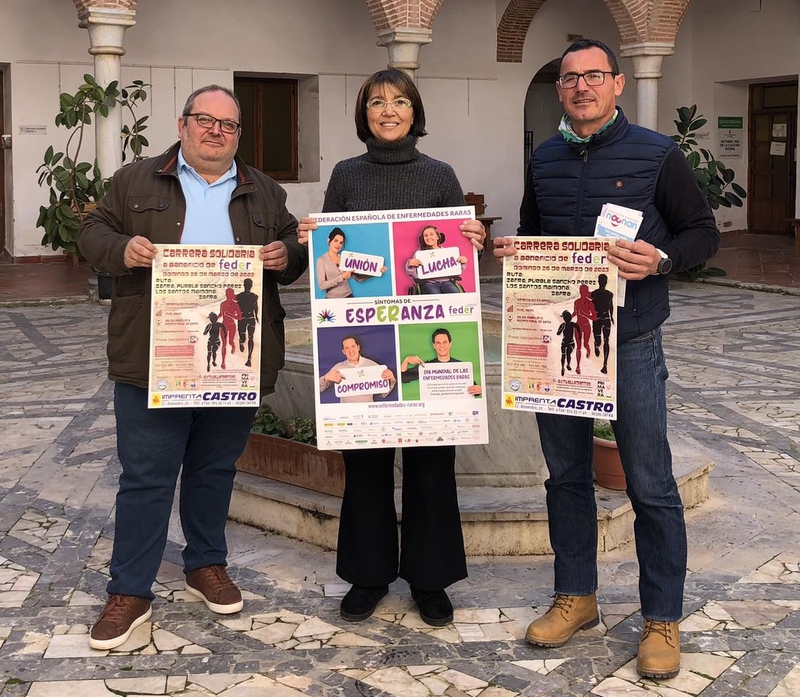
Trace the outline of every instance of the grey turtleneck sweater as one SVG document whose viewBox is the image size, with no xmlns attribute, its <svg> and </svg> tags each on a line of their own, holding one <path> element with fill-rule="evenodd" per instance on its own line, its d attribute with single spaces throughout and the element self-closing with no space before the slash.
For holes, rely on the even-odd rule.
<svg viewBox="0 0 800 697">
<path fill-rule="evenodd" d="M 340 161 L 333 169 L 324 200 L 323 212 L 336 212 L 405 209 L 461 206 L 465 203 L 462 189 L 451 166 L 422 154 L 416 149 L 416 137 L 408 136 L 402 140 L 386 143 L 371 138 L 366 142 L 367 152 L 360 156 Z"/>
</svg>

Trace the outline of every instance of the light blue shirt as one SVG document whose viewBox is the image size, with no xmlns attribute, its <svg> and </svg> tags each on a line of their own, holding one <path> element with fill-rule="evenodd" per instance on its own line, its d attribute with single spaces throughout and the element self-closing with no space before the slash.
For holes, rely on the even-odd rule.
<svg viewBox="0 0 800 697">
<path fill-rule="evenodd" d="M 226 173 L 212 184 L 207 183 L 185 160 L 181 150 L 178 152 L 178 175 L 186 201 L 186 214 L 181 242 L 185 244 L 234 244 L 234 236 L 229 214 L 230 199 L 236 187 L 237 168 L 235 161 Z"/>
</svg>

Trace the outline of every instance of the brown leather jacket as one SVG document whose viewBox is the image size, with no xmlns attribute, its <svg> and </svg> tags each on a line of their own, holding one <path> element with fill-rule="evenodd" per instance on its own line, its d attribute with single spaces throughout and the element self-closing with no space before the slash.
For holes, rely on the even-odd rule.
<svg viewBox="0 0 800 697">
<path fill-rule="evenodd" d="M 148 384 L 151 298 L 151 271 L 147 268 L 125 268 L 124 252 L 130 237 L 141 235 L 156 244 L 179 244 L 186 211 L 186 203 L 177 173 L 177 159 L 180 143 L 176 143 L 164 154 L 123 167 L 114 176 L 111 189 L 83 223 L 78 240 L 79 250 L 93 266 L 114 276 L 114 287 L 108 325 L 109 379 L 146 388 Z M 273 393 L 278 371 L 284 366 L 284 310 L 280 303 L 277 284 L 287 285 L 297 279 L 308 266 L 308 250 L 296 240 L 297 221 L 285 208 L 286 192 L 268 176 L 237 159 L 237 185 L 231 197 L 229 212 L 236 244 L 263 245 L 276 240 L 282 240 L 288 249 L 289 263 L 284 272 L 264 271 L 263 296 L 260 300 L 262 341 L 261 358 L 261 394 Z"/>
</svg>

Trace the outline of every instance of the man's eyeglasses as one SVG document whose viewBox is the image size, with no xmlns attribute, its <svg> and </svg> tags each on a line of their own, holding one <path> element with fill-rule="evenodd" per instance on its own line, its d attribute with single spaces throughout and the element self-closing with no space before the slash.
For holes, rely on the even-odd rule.
<svg viewBox="0 0 800 697">
<path fill-rule="evenodd" d="M 568 73 L 559 77 L 556 81 L 562 89 L 571 89 L 577 87 L 580 77 L 584 79 L 586 85 L 592 87 L 599 86 L 604 84 L 606 75 L 617 75 L 612 71 L 590 71 L 583 73 Z"/>
<path fill-rule="evenodd" d="M 376 98 L 368 101 L 366 104 L 367 109 L 375 111 L 383 111 L 390 104 L 395 111 L 404 111 L 412 108 L 412 103 L 409 99 L 403 98 L 397 98 L 389 102 L 382 99 Z"/>
<path fill-rule="evenodd" d="M 213 128 L 216 123 L 219 123 L 221 131 L 227 134 L 235 134 L 240 128 L 240 124 L 232 120 L 214 118 L 214 117 L 207 114 L 199 113 L 192 113 L 184 115 L 187 117 L 190 116 L 195 118 L 198 125 L 202 128 L 207 130 Z"/>
</svg>

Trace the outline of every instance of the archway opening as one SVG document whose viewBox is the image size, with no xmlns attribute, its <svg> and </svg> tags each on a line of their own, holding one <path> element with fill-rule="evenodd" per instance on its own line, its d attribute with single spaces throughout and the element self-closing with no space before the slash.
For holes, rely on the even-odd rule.
<svg viewBox="0 0 800 697">
<path fill-rule="evenodd" d="M 558 77 L 559 58 L 556 58 L 542 66 L 532 79 L 528 87 L 524 108 L 524 157 L 526 166 L 536 146 L 558 132 L 558 127 L 563 111 L 556 92 L 555 83 Z"/>
</svg>

